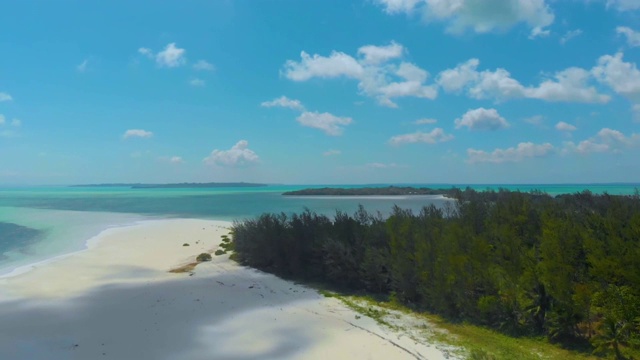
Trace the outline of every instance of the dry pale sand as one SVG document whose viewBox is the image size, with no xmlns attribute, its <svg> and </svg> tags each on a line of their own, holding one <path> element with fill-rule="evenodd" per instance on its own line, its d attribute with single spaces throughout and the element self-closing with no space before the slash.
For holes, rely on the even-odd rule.
<svg viewBox="0 0 640 360">
<path fill-rule="evenodd" d="M 335 299 L 324 297 L 312 290 L 255 270 L 239 266 L 224 256 L 214 256 L 213 261 L 198 265 L 192 275 L 167 273 L 169 269 L 192 261 L 198 253 L 217 249 L 222 234 L 228 234 L 229 222 L 181 219 L 146 222 L 134 226 L 107 230 L 89 242 L 88 250 L 34 267 L 30 272 L 0 280 L 0 359 L 28 360 L 82 359 L 154 360 L 227 359 L 444 359 L 448 356 L 433 345 L 421 343 L 379 325 L 372 319 L 357 314 Z"/>
</svg>

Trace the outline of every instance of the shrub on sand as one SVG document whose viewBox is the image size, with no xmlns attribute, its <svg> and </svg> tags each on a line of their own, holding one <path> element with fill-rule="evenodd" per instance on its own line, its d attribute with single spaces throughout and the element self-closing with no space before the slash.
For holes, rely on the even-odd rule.
<svg viewBox="0 0 640 360">
<path fill-rule="evenodd" d="M 212 259 L 212 258 L 211 254 L 207 253 L 202 253 L 196 257 L 196 259 L 198 262 L 202 262 L 211 261 Z"/>
</svg>

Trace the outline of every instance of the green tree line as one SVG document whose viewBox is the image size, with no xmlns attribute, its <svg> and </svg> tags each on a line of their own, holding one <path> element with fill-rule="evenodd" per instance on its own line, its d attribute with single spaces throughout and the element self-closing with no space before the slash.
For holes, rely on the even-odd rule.
<svg viewBox="0 0 640 360">
<path fill-rule="evenodd" d="M 517 336 L 547 336 L 549 340 L 567 345 L 586 344 L 599 353 L 610 353 L 621 359 L 626 348 L 638 346 L 640 332 L 640 196 L 594 195 L 588 191 L 555 197 L 538 192 L 525 193 L 502 190 L 478 192 L 468 189 L 454 191 L 455 200 L 443 207 L 427 206 L 418 213 L 395 207 L 389 217 L 370 213 L 361 207 L 353 214 L 338 212 L 331 218 L 306 210 L 299 214 L 263 214 L 257 218 L 233 223 L 233 244 L 238 262 L 287 278 L 323 284 L 339 289 L 387 296 L 419 311 L 426 311 L 457 320 L 465 320 Z"/>
</svg>

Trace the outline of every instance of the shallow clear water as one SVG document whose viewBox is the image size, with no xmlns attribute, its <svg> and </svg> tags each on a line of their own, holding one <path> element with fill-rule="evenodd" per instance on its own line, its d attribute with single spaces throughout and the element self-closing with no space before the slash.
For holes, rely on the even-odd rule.
<svg viewBox="0 0 640 360">
<path fill-rule="evenodd" d="M 280 195 L 285 191 L 302 189 L 309 186 L 270 186 L 254 188 L 179 189 L 131 189 L 124 187 L 93 187 L 89 188 L 47 187 L 0 188 L 0 223 L 11 223 L 40 231 L 31 239 L 22 238 L 14 232 L 2 233 L 0 228 L 0 252 L 0 274 L 6 273 L 15 267 L 43 260 L 55 256 L 83 249 L 87 240 L 106 228 L 124 225 L 151 218 L 169 217 L 214 218 L 224 220 L 236 220 L 255 216 L 265 212 L 298 212 L 306 208 L 331 216 L 336 210 L 354 212 L 361 203 L 368 211 L 379 211 L 384 215 L 388 214 L 394 205 L 419 211 L 425 205 L 433 204 L 439 206 L 450 200 L 435 196 L 388 197 L 288 197 Z M 639 184 L 615 184 L 577 185 L 469 185 L 476 190 L 503 188 L 522 191 L 541 190 L 553 195 L 589 190 L 595 193 L 633 194 Z M 451 184 L 403 184 L 403 186 L 427 186 L 433 188 L 451 188 Z M 353 184 L 343 187 L 361 187 Z"/>
</svg>

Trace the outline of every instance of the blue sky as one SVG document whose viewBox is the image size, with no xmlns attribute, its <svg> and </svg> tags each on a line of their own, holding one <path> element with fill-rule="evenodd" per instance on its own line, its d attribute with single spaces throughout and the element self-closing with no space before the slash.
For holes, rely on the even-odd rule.
<svg viewBox="0 0 640 360">
<path fill-rule="evenodd" d="M 0 184 L 57 184 L 109 182 L 246 181 L 277 183 L 513 183 L 640 182 L 640 0 L 444 0 L 112 1 L 6 1 L 0 14 L 0 163 Z"/>
</svg>

